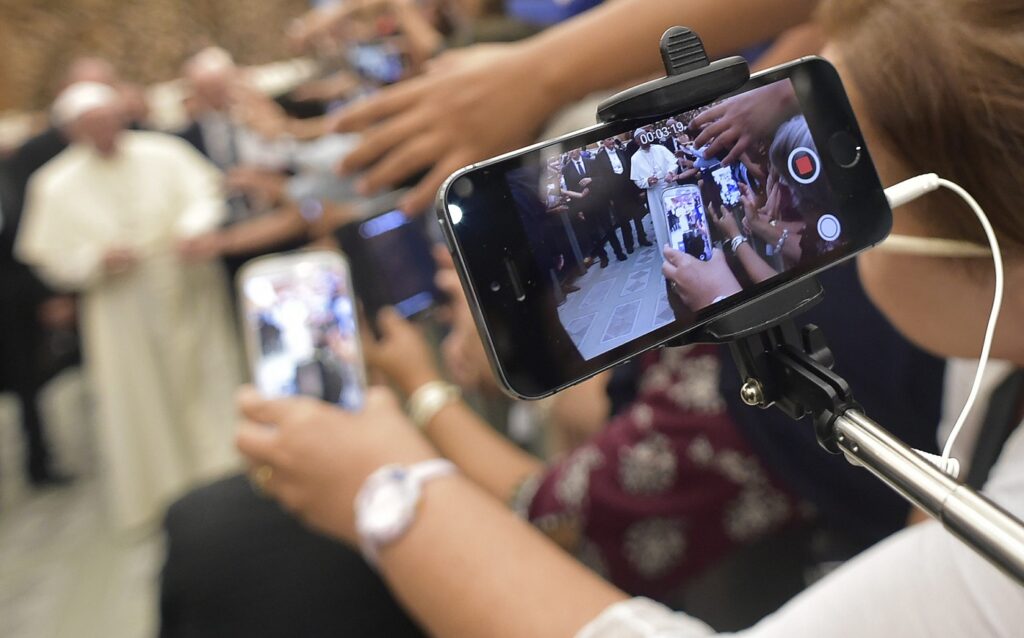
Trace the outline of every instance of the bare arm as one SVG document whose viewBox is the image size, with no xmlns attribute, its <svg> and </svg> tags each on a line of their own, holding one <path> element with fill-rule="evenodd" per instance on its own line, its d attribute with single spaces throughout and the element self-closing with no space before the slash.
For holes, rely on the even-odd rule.
<svg viewBox="0 0 1024 638">
<path fill-rule="evenodd" d="M 473 481 L 499 500 L 507 502 L 526 478 L 540 472 L 545 466 L 540 460 L 526 453 L 503 437 L 459 399 L 445 406 L 425 424 L 424 433 L 433 445 L 447 458 L 453 462 Z M 363 342 L 368 363 L 388 376 L 402 393 L 408 396 L 424 385 L 441 378 L 429 348 L 418 329 L 394 312 L 386 310 L 380 314 L 377 321 L 382 337 L 380 341 L 375 341 L 368 335 Z"/>
<path fill-rule="evenodd" d="M 760 257 L 749 243 L 745 242 L 739 246 L 736 252 L 736 256 L 752 281 L 758 283 L 765 281 L 778 273 Z"/>
<path fill-rule="evenodd" d="M 306 233 L 307 225 L 294 204 L 289 204 L 272 213 L 230 227 L 220 231 L 220 253 L 226 255 L 236 255 L 254 252 L 284 242 L 300 238 Z"/>
<path fill-rule="evenodd" d="M 450 476 L 427 483 L 415 520 L 404 536 L 378 553 L 379 567 L 395 594 L 432 635 L 456 638 L 483 636 L 491 638 L 562 638 L 571 636 L 610 605 L 627 597 L 592 573 L 464 476 Z M 274 478 L 262 484 L 265 490 L 315 528 L 353 544 L 357 543 L 352 502 L 367 475 L 387 463 L 408 464 L 436 456 L 436 452 L 413 430 L 390 392 L 371 388 L 363 411 L 354 414 L 302 397 L 267 402 L 251 391 L 241 397 L 243 421 L 238 436 L 239 447 L 255 466 L 270 466 Z"/>
<path fill-rule="evenodd" d="M 442 181 L 458 168 L 532 142 L 545 122 L 558 110 L 597 90 L 614 87 L 660 69 L 657 40 L 669 26 L 685 23 L 701 34 L 713 57 L 769 38 L 808 19 L 817 2 L 808 0 L 767 3 L 757 0 L 735 0 L 727 4 L 714 0 L 692 0 L 667 4 L 659 0 L 620 0 L 602 5 L 578 17 L 515 45 L 474 47 L 452 56 L 442 56 L 429 72 L 362 101 L 346 110 L 338 120 L 339 130 L 366 131 L 362 144 L 347 159 L 343 167 L 349 171 L 366 171 L 361 184 L 367 193 L 391 186 L 424 169 L 431 169 L 427 176 L 402 202 L 402 208 L 411 213 L 421 213 L 431 202 Z"/>
<path fill-rule="evenodd" d="M 483 636 L 494 638 L 564 638 L 572 636 L 610 605 L 627 596 L 593 574 L 534 529 L 462 478 L 441 479 L 428 488 L 420 515 L 410 533 L 381 554 L 380 569 L 405 607 L 424 623 L 432 635 L 452 637 Z"/>
</svg>

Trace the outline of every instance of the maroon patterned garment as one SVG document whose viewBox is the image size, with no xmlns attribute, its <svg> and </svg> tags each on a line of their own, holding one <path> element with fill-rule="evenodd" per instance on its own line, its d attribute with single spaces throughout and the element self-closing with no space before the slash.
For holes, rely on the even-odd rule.
<svg viewBox="0 0 1024 638">
<path fill-rule="evenodd" d="M 650 356 L 642 375 L 637 399 L 590 442 L 580 447 L 523 486 L 516 497 L 517 510 L 592 569 L 628 593 L 664 599 L 681 588 L 690 579 L 738 547 L 800 521 L 807 509 L 763 466 L 731 420 L 719 388 L 720 365 L 718 349 L 713 346 L 696 346 L 686 349 L 664 349 Z"/>
</svg>

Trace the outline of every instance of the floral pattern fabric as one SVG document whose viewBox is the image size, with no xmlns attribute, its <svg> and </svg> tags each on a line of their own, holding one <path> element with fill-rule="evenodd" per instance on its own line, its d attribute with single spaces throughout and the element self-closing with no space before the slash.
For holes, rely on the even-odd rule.
<svg viewBox="0 0 1024 638">
<path fill-rule="evenodd" d="M 650 356 L 641 377 L 637 400 L 592 440 L 523 485 L 515 502 L 519 512 L 595 571 L 631 594 L 665 598 L 737 547 L 799 522 L 807 509 L 761 463 L 730 418 L 719 388 L 720 352 L 715 346 L 697 346 L 685 349 L 667 349 Z"/>
</svg>

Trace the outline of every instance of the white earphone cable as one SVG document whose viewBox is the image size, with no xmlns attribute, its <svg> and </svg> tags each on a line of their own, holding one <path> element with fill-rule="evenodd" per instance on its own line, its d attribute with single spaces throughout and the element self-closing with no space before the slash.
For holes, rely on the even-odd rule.
<svg viewBox="0 0 1024 638">
<path fill-rule="evenodd" d="M 976 400 L 990 355 L 992 343 L 1003 299 L 1004 289 L 1004 277 L 1002 257 L 999 243 L 988 217 L 975 199 L 963 188 L 934 174 L 926 174 L 904 181 L 885 190 L 886 194 L 892 208 L 897 208 L 941 187 L 948 189 L 962 198 L 974 212 L 986 234 L 992 253 L 995 275 L 995 286 L 994 295 L 977 368 L 970 392 L 959 416 L 945 442 L 941 457 L 924 453 L 920 453 L 933 462 L 941 469 L 955 478 L 959 472 L 959 462 L 951 457 L 953 447 Z"/>
</svg>

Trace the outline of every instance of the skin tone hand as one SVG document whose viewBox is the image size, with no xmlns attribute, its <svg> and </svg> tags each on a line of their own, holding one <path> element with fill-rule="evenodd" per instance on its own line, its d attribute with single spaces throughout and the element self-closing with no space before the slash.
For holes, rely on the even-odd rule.
<svg viewBox="0 0 1024 638">
<path fill-rule="evenodd" d="M 727 208 L 717 209 L 713 203 L 709 202 L 707 207 L 709 215 L 712 221 L 725 238 L 730 241 L 741 234 L 739 227 L 734 215 Z"/>
<path fill-rule="evenodd" d="M 665 260 L 662 266 L 662 273 L 674 284 L 673 288 L 689 309 L 697 311 L 712 304 L 716 298 L 731 295 L 741 291 L 741 287 L 730 269 L 722 252 L 718 250 L 713 250 L 711 260 L 707 262 L 700 261 L 690 255 L 667 246 L 662 249 Z"/>
<path fill-rule="evenodd" d="M 115 276 L 127 273 L 135 267 L 139 258 L 135 250 L 130 248 L 111 248 L 103 255 L 102 262 L 102 266 L 105 273 L 110 276 Z"/>
<path fill-rule="evenodd" d="M 358 413 L 348 412 L 327 403 L 306 397 L 294 397 L 272 400 L 264 399 L 254 388 L 246 387 L 239 392 L 237 404 L 242 416 L 236 435 L 237 447 L 253 467 L 269 466 L 272 476 L 263 486 L 264 490 L 307 524 L 324 533 L 353 543 L 357 542 L 353 505 L 356 494 L 368 476 L 382 466 L 394 463 L 406 465 L 439 456 L 407 418 L 392 392 L 383 388 L 368 389 L 365 405 Z"/>
<path fill-rule="evenodd" d="M 441 346 L 442 359 L 453 381 L 466 390 L 476 390 L 493 391 L 497 386 L 464 291 L 449 253 L 441 246 L 434 251 L 439 267 L 436 282 L 439 288 L 449 297 L 451 313 L 450 329 Z"/>
<path fill-rule="evenodd" d="M 341 167 L 344 172 L 364 171 L 360 184 L 361 191 L 368 194 L 399 183 L 428 168 L 427 176 L 400 202 L 400 208 L 408 214 L 418 214 L 429 207 L 444 179 L 461 167 L 532 142 L 553 108 L 542 85 L 532 75 L 536 67 L 522 62 L 526 50 L 513 45 L 480 49 L 478 56 L 464 50 L 456 60 L 437 65 L 422 76 L 403 82 L 357 102 L 341 114 L 336 125 L 338 131 L 364 131 L 360 145 L 346 158 Z M 522 94 L 516 99 L 508 99 L 508 86 L 515 86 Z"/>
<path fill-rule="evenodd" d="M 741 94 L 705 111 L 692 121 L 691 127 L 700 131 L 693 143 L 698 149 L 710 143 L 709 147 L 705 152 L 705 157 L 715 157 L 727 151 L 722 163 L 730 165 L 738 161 L 759 142 L 773 133 L 781 123 L 798 112 L 795 95 L 785 83 L 754 93 Z"/>
<path fill-rule="evenodd" d="M 382 337 L 378 340 L 366 332 L 363 337 L 364 353 L 368 366 L 381 372 L 391 380 L 404 395 L 410 395 L 423 385 L 441 378 L 430 346 L 418 328 L 400 315 L 392 308 L 384 308 L 377 315 L 377 325 Z"/>
<path fill-rule="evenodd" d="M 216 230 L 193 237 L 180 240 L 177 245 L 177 252 L 180 259 L 186 263 L 203 263 L 219 257 L 222 253 L 221 235 Z"/>
</svg>

